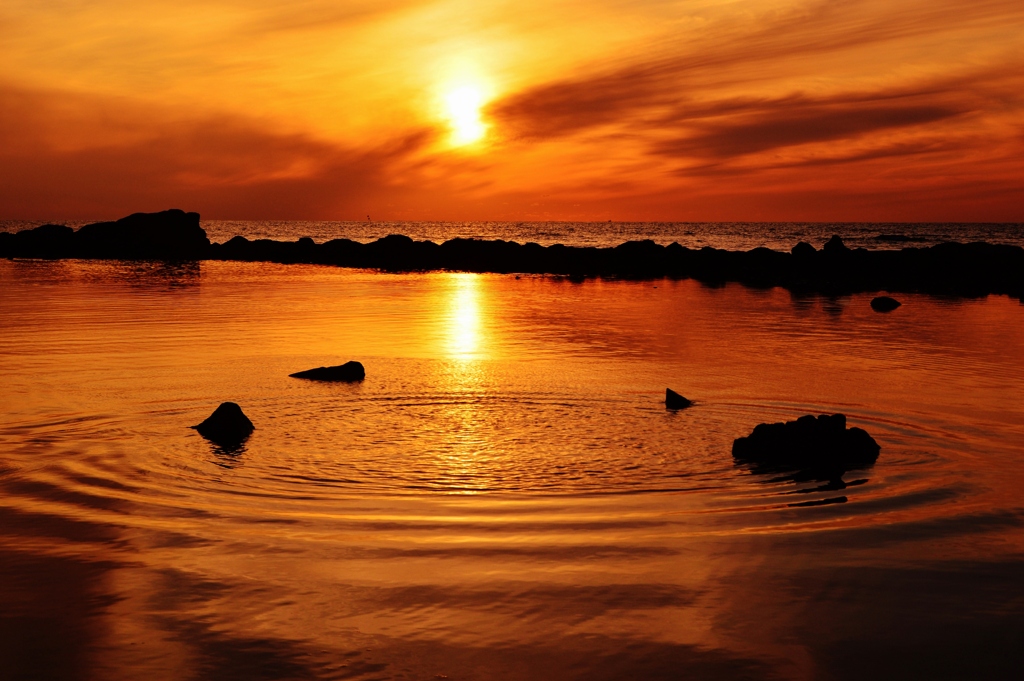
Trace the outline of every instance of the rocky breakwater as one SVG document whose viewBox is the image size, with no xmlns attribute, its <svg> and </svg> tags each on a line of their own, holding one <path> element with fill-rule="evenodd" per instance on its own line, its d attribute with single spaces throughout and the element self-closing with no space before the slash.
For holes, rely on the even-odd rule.
<svg viewBox="0 0 1024 681">
<path fill-rule="evenodd" d="M 789 253 L 760 248 L 744 252 L 709 248 L 689 249 L 676 243 L 661 245 L 649 240 L 628 242 L 612 248 L 579 247 L 496 240 L 454 239 L 438 244 L 394 234 L 366 244 L 341 238 L 318 244 L 308 237 L 293 241 L 249 240 L 239 235 L 223 244 L 210 244 L 199 224 L 199 215 L 175 210 L 152 214 L 136 214 L 113 223 L 90 224 L 76 231 L 55 224 L 13 234 L 0 234 L 0 257 L 178 259 L 204 259 L 316 264 L 395 271 L 451 270 L 455 271 L 568 275 L 574 282 L 589 277 L 611 277 L 635 279 L 691 278 L 710 283 L 738 282 L 755 287 L 784 287 L 792 291 L 833 295 L 878 291 L 967 296 L 1002 294 L 1024 299 L 1024 248 L 984 243 L 944 243 L 932 247 L 882 251 L 849 248 L 836 236 L 819 249 L 801 241 Z"/>
<path fill-rule="evenodd" d="M 478 272 L 556 274 L 567 275 L 575 280 L 590 277 L 611 277 L 635 279 L 692 278 L 711 283 L 737 282 L 758 287 L 780 286 L 797 292 L 839 294 L 873 291 L 908 292 L 970 296 L 1001 294 L 1024 298 L 1024 248 L 984 243 L 946 243 L 927 248 L 906 248 L 896 251 L 873 251 L 848 248 L 835 236 L 819 250 L 802 241 L 788 253 L 759 248 L 744 252 L 703 248 L 695 251 L 674 243 L 664 246 L 649 240 L 628 242 L 612 248 L 553 246 L 497 240 L 454 239 L 440 244 L 392 235 L 365 244 L 342 238 L 318 244 L 307 238 L 291 242 L 246 239 L 240 236 L 209 248 L 213 259 L 322 264 L 399 271 L 452 270 Z"/>
</svg>

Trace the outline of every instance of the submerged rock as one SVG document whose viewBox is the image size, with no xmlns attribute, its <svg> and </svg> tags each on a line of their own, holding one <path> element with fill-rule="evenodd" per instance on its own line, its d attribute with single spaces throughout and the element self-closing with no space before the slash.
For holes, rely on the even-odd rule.
<svg viewBox="0 0 1024 681">
<path fill-rule="evenodd" d="M 737 438 L 733 444 L 732 453 L 737 462 L 752 464 L 756 472 L 800 471 L 806 479 L 839 479 L 848 470 L 865 468 L 875 463 L 881 448 L 865 430 L 855 427 L 847 428 L 845 414 L 815 416 L 807 415 L 790 422 L 757 425 L 749 436 Z"/>
<path fill-rule="evenodd" d="M 334 382 L 351 382 L 364 380 L 365 376 L 365 371 L 363 365 L 357 361 L 349 361 L 342 365 L 326 367 L 321 367 L 290 374 L 290 377 L 302 378 L 310 380 Z"/>
<path fill-rule="evenodd" d="M 667 409 L 675 410 L 687 408 L 692 405 L 692 401 L 672 390 L 667 388 L 666 393 L 665 404 Z"/>
<path fill-rule="evenodd" d="M 890 312 L 901 306 L 901 303 L 896 299 L 886 296 L 880 296 L 873 299 L 870 304 L 873 310 L 877 312 Z"/>
<path fill-rule="evenodd" d="M 255 428 L 251 421 L 243 412 L 238 404 L 231 402 L 224 402 L 205 420 L 192 428 L 198 431 L 200 435 L 214 443 L 226 448 L 236 447 L 246 440 Z"/>
</svg>

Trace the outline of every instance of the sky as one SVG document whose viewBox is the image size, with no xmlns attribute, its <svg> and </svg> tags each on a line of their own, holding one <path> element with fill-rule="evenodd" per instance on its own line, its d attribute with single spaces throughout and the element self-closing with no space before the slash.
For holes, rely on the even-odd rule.
<svg viewBox="0 0 1024 681">
<path fill-rule="evenodd" d="M 1024 3 L 1019 0 L 535 0 L 476 2 L 457 0 L 5 0 L 0 6 L 0 219 L 105 219 L 174 207 L 200 212 L 206 219 L 696 221 L 1024 221 Z"/>
</svg>

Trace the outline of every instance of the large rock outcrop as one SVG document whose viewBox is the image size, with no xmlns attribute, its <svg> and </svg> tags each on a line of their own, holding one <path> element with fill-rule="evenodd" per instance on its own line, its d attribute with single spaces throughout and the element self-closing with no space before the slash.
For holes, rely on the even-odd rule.
<svg viewBox="0 0 1024 681">
<path fill-rule="evenodd" d="M 137 213 L 113 222 L 102 222 L 83 226 L 74 235 L 75 247 L 80 257 L 131 259 L 149 259 L 186 260 L 206 257 L 210 242 L 200 224 L 199 213 L 189 213 L 176 209 L 154 213 Z"/>
<path fill-rule="evenodd" d="M 210 242 L 200 224 L 199 213 L 187 213 L 177 208 L 155 213 L 136 213 L 116 221 L 88 224 L 77 230 L 61 225 L 50 224 L 4 236 L 0 240 L 0 256 L 10 257 L 120 259 L 137 260 L 195 260 L 209 257 Z"/>
</svg>

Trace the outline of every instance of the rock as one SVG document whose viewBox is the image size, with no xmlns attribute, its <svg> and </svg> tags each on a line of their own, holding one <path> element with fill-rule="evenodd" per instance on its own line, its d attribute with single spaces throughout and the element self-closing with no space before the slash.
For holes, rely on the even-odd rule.
<svg viewBox="0 0 1024 681">
<path fill-rule="evenodd" d="M 364 380 L 365 376 L 365 371 L 363 365 L 357 361 L 349 361 L 342 365 L 326 367 L 321 367 L 290 374 L 290 377 L 302 378 L 310 380 L 334 382 L 351 382 Z"/>
<path fill-rule="evenodd" d="M 13 245 L 19 257 L 61 258 L 73 255 L 73 241 L 74 229 L 63 225 L 47 224 L 33 229 L 19 231 L 14 237 Z"/>
<path fill-rule="evenodd" d="M 255 428 L 251 421 L 242 411 L 238 404 L 231 402 L 223 402 L 205 421 L 193 427 L 201 435 L 212 442 L 225 448 L 234 448 L 242 444 Z"/>
<path fill-rule="evenodd" d="M 666 393 L 665 404 L 667 409 L 676 410 L 686 408 L 692 405 L 692 401 L 688 399 L 672 390 L 667 388 Z"/>
<path fill-rule="evenodd" d="M 798 258 L 805 258 L 814 256 L 817 252 L 811 244 L 801 241 L 796 244 L 791 250 L 792 255 Z"/>
<path fill-rule="evenodd" d="M 835 254 L 848 252 L 849 249 L 838 235 L 833 235 L 823 246 L 823 251 L 827 254 Z"/>
<path fill-rule="evenodd" d="M 756 472 L 802 471 L 806 479 L 838 479 L 848 470 L 868 467 L 876 461 L 881 448 L 867 432 L 859 428 L 847 428 L 845 414 L 815 416 L 807 415 L 790 422 L 757 425 L 749 436 L 737 438 L 733 444 L 732 453 L 737 462 L 750 463 Z"/>
<path fill-rule="evenodd" d="M 84 226 L 74 233 L 75 250 L 79 257 L 96 258 L 178 260 L 202 259 L 208 255 L 210 243 L 200 224 L 200 214 L 192 212 L 187 213 L 177 208 L 156 213 L 136 213 L 113 222 L 94 223 Z"/>
<path fill-rule="evenodd" d="M 890 312 L 901 306 L 901 303 L 896 299 L 886 296 L 880 296 L 872 299 L 870 304 L 873 310 L 877 312 Z"/>
</svg>

